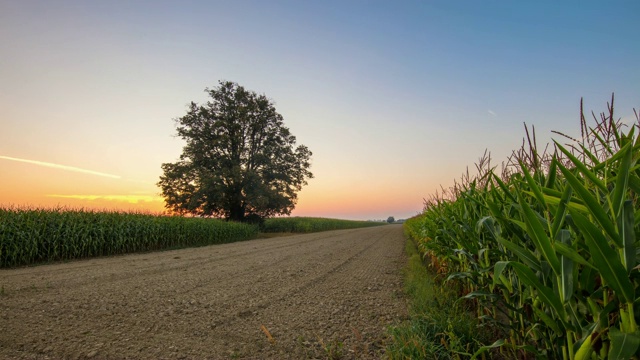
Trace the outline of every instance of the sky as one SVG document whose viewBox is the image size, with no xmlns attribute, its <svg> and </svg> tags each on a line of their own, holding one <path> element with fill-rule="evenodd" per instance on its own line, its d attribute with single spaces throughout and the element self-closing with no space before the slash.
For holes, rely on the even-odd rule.
<svg viewBox="0 0 640 360">
<path fill-rule="evenodd" d="M 185 143 L 176 136 L 174 119 L 186 114 L 188 103 L 208 101 L 204 89 L 217 86 L 219 80 L 234 81 L 248 89 L 270 97 L 297 141 L 313 151 L 311 170 L 314 176 L 298 195 L 299 201 L 292 215 L 355 219 L 408 218 L 421 212 L 425 197 L 451 185 L 488 150 L 497 165 L 522 144 L 524 123 L 535 126 L 539 144 L 551 141 L 551 129 L 579 137 L 579 104 L 582 97 L 587 111 L 603 112 L 615 91 L 617 117 L 631 122 L 634 108 L 640 109 L 640 1 L 387 1 L 367 0 L 285 1 L 281 0 L 193 1 L 64 1 L 0 0 L 0 206 L 61 207 L 161 212 L 164 204 L 157 186 L 163 163 L 176 162 Z"/>
</svg>

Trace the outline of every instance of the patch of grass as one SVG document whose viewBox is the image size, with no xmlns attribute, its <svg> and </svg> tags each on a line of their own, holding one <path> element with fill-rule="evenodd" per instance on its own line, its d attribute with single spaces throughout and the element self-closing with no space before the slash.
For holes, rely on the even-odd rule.
<svg viewBox="0 0 640 360">
<path fill-rule="evenodd" d="M 409 260 L 404 272 L 405 291 L 410 300 L 410 320 L 400 325 L 389 329 L 391 340 L 387 348 L 387 353 L 391 359 L 456 359 L 468 356 L 476 351 L 485 342 L 477 327 L 477 322 L 463 302 L 459 302 L 457 294 L 451 283 L 439 283 L 427 269 L 413 241 L 408 238 L 405 249 Z"/>
<path fill-rule="evenodd" d="M 266 219 L 261 228 L 262 233 L 307 233 L 332 230 L 348 229 L 375 226 L 386 225 L 387 223 L 368 221 L 359 221 L 323 218 L 301 217 L 281 217 Z"/>
</svg>

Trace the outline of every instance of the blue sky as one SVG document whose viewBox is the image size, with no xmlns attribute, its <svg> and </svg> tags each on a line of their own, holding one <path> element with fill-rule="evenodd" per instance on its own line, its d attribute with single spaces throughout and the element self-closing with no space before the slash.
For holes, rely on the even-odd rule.
<svg viewBox="0 0 640 360">
<path fill-rule="evenodd" d="M 271 97 L 294 135 L 314 152 L 312 170 L 316 176 L 302 192 L 296 214 L 361 219 L 411 216 L 421 210 L 422 199 L 443 186 L 447 187 L 488 148 L 497 164 L 519 146 L 524 134 L 522 122 L 536 126 L 539 142 L 547 142 L 552 129 L 576 135 L 580 97 L 584 97 L 586 110 L 604 111 L 612 92 L 616 93 L 617 115 L 631 120 L 632 109 L 640 107 L 640 29 L 637 24 L 640 1 L 590 2 L 438 1 L 0 1 L 0 126 L 0 156 L 47 162 L 118 175 L 120 179 L 102 179 L 88 174 L 0 159 L 1 182 L 0 203 L 50 204 L 52 195 L 154 196 L 161 163 L 175 161 L 183 145 L 175 135 L 173 119 L 184 114 L 189 101 L 206 102 L 204 88 L 216 86 L 218 80 L 230 80 Z M 73 206 L 90 206 L 77 201 Z"/>
</svg>

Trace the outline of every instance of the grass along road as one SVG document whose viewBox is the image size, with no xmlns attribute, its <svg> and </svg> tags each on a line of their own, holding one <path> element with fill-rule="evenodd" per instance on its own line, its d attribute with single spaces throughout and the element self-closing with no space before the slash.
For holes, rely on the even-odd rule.
<svg viewBox="0 0 640 360">
<path fill-rule="evenodd" d="M 2 291 L 0 295 L 0 358 L 212 358 L 378 358 L 382 356 L 386 339 L 386 327 L 406 317 L 400 270 L 404 263 L 404 237 L 401 225 L 391 225 L 371 228 L 333 231 L 154 253 L 138 254 L 0 271 Z"/>
</svg>

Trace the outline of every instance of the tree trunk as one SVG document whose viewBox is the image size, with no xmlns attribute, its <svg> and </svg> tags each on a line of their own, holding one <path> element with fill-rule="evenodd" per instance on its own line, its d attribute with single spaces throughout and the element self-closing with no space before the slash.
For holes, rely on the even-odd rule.
<svg viewBox="0 0 640 360">
<path fill-rule="evenodd" d="M 236 198 L 231 206 L 230 212 L 229 215 L 229 220 L 234 221 L 243 222 L 245 219 L 245 208 L 243 204 L 242 203 L 241 199 L 237 198 Z"/>
</svg>

